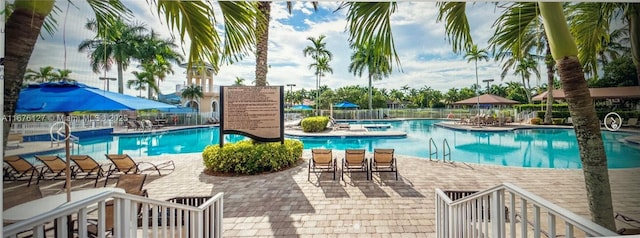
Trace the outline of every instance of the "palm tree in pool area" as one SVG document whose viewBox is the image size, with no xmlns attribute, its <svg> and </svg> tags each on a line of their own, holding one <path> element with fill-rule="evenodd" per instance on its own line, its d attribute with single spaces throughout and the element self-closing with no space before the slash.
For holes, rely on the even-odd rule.
<svg viewBox="0 0 640 238">
<path fill-rule="evenodd" d="M 309 65 L 309 69 L 315 69 L 315 73 L 317 80 L 317 84 L 318 88 L 317 93 L 318 93 L 317 97 L 316 108 L 318 111 L 320 108 L 320 95 L 321 89 L 320 91 L 321 78 L 325 76 L 325 73 L 333 73 L 333 69 L 330 67 L 329 63 L 330 59 L 328 57 L 322 56 L 317 59 L 316 58 L 316 62 Z"/>
<path fill-rule="evenodd" d="M 328 68 L 332 74 L 332 70 L 327 63 L 332 59 L 332 54 L 326 47 L 326 43 L 322 41 L 325 39 L 325 35 L 320 35 L 318 38 L 308 37 L 307 40 L 311 41 L 312 45 L 306 47 L 303 51 L 304 56 L 311 56 L 314 61 L 310 66 L 309 64 L 309 69 L 315 68 L 316 82 L 316 90 L 318 93 L 315 98 L 320 99 L 319 90 L 321 80 L 321 76 L 324 76 L 324 72 L 329 72 L 326 70 L 321 73 L 321 68 Z M 319 101 L 316 106 L 318 110 Z M 327 62 L 320 62 L 321 59 Z M 326 67 L 322 66 L 326 64 Z"/>
<path fill-rule="evenodd" d="M 530 83 L 531 71 L 536 75 L 536 77 L 540 78 L 540 73 L 539 73 L 536 60 L 530 57 L 526 57 L 519 61 L 515 67 L 514 74 L 521 76 L 523 87 L 525 88 L 525 92 L 527 97 L 527 101 L 530 105 L 532 103 L 531 98 L 531 88 Z"/>
<path fill-rule="evenodd" d="M 468 60 L 468 62 L 474 61 L 475 67 L 475 71 L 476 83 L 479 87 L 478 71 L 477 61 L 482 60 L 488 61 L 488 52 L 484 49 L 478 49 L 478 45 L 472 45 L 465 55 L 464 58 Z M 476 96 L 479 100 L 479 95 L 478 88 L 476 88 Z M 478 102 L 477 108 L 478 112 L 478 116 L 480 113 L 479 101 Z"/>
<path fill-rule="evenodd" d="M 187 61 L 187 69 L 195 63 L 211 62 L 216 73 L 219 69 L 220 62 L 233 63 L 252 53 L 255 45 L 255 21 L 257 17 L 257 4 L 253 2 L 241 2 L 221 1 L 216 3 L 221 11 L 214 11 L 214 4 L 198 1 L 148 1 L 149 4 L 157 10 L 157 15 L 166 22 L 169 29 L 178 35 L 180 42 L 187 42 L 190 38 L 189 53 Z M 16 0 L 5 24 L 5 34 L 12 36 L 12 40 L 5 43 L 5 93 L 4 116 L 14 116 L 18 96 L 24 80 L 25 68 L 32 54 L 42 28 L 50 33 L 55 31 L 55 0 L 39 0 L 37 5 L 28 0 Z M 102 1 L 86 1 L 91 10 L 95 15 L 98 37 L 106 37 L 109 31 L 115 24 L 115 19 L 132 17 L 132 11 L 125 6 L 121 0 L 113 0 L 106 4 Z M 214 26 L 218 24 L 217 19 L 224 19 L 224 29 L 221 33 L 227 37 L 222 38 Z M 5 143 L 12 123 L 9 119 L 3 123 Z M 220 17 L 211 17 L 217 15 L 221 12 Z"/>
<path fill-rule="evenodd" d="M 348 68 L 349 72 L 352 72 L 356 76 L 361 77 L 363 72 L 367 71 L 368 75 L 368 108 L 370 112 L 373 108 L 372 102 L 373 96 L 372 89 L 373 91 L 372 82 L 374 80 L 381 80 L 381 79 L 389 76 L 391 72 L 391 67 L 388 60 L 386 60 L 384 56 L 378 52 L 379 49 L 375 48 L 375 43 L 373 44 L 368 44 L 357 47 L 353 47 L 354 51 L 351 56 L 351 62 Z"/>
<path fill-rule="evenodd" d="M 244 86 L 244 83 L 245 79 L 240 77 L 236 77 L 236 78 L 233 85 L 236 86 Z"/>
<path fill-rule="evenodd" d="M 204 96 L 202 89 L 202 87 L 198 85 L 192 84 L 183 89 L 181 93 L 181 97 L 183 98 L 189 103 L 190 107 L 194 108 L 197 111 L 199 111 L 199 107 L 195 105 L 199 105 L 198 100 Z"/>
<path fill-rule="evenodd" d="M 151 73 L 146 71 L 138 72 L 139 71 L 135 71 L 131 73 L 135 76 L 135 80 L 128 80 L 127 83 L 127 88 L 131 89 L 132 88 L 137 91 L 139 92 L 139 97 L 142 97 L 142 91 L 147 89 L 148 88 L 153 89 L 157 89 L 157 85 L 155 85 L 155 82 Z"/>
<path fill-rule="evenodd" d="M 566 99 L 568 103 L 571 117 L 574 118 L 574 128 L 578 143 L 583 169 L 590 213 L 593 221 L 611 230 L 615 230 L 615 223 L 613 217 L 613 210 L 607 164 L 607 160 L 601 135 L 599 120 L 596 113 L 578 57 L 578 49 L 569 29 L 563 10 L 562 2 L 539 2 L 539 9 L 544 22 L 554 22 L 554 24 L 544 24 L 545 33 L 560 76 Z M 454 2 L 442 2 L 437 4 L 440 12 L 438 20 L 445 19 L 445 26 L 446 32 L 453 46 L 454 51 L 468 49 L 473 42 L 470 35 L 470 30 L 465 11 L 466 3 Z"/>
<path fill-rule="evenodd" d="M 82 41 L 78 47 L 79 52 L 89 51 L 90 62 L 93 72 L 98 73 L 102 70 L 105 72 L 110 70 L 114 61 L 116 65 L 118 88 L 118 93 L 122 94 L 124 89 L 123 77 L 123 73 L 127 68 L 129 64 L 136 54 L 137 50 L 136 47 L 143 39 L 143 33 L 147 30 L 143 24 L 136 24 L 132 25 L 124 22 L 121 18 L 117 19 L 110 28 L 106 30 L 106 34 L 99 36 L 98 29 L 99 26 L 97 20 L 91 20 L 84 26 L 97 34 L 94 38 Z"/>
<path fill-rule="evenodd" d="M 54 80 L 56 76 L 56 72 L 55 72 L 53 67 L 51 66 L 47 66 L 45 67 L 41 67 L 38 71 L 31 69 L 27 69 L 25 74 L 24 77 L 26 81 L 30 81 L 38 83 L 49 82 Z"/>
</svg>

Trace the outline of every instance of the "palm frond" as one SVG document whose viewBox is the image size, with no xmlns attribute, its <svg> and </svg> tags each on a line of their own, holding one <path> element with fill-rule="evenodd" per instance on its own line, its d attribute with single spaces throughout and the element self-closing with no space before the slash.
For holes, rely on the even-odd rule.
<svg viewBox="0 0 640 238">
<path fill-rule="evenodd" d="M 224 18 L 225 32 L 225 41 L 223 55 L 222 59 L 228 63 L 232 63 L 243 59 L 243 57 L 252 53 L 256 43 L 257 37 L 256 39 L 257 32 L 264 31 L 263 27 L 268 26 L 268 24 L 256 24 L 265 21 L 269 21 L 258 9 L 258 2 L 234 2 L 220 1 L 219 4 Z"/>
<path fill-rule="evenodd" d="M 108 31 L 113 25 L 117 23 L 117 20 L 123 18 L 127 19 L 132 16 L 132 11 L 125 6 L 120 0 L 88 0 L 87 2 L 92 9 L 95 14 L 95 26 L 99 37 L 104 38 L 109 35 Z"/>
<path fill-rule="evenodd" d="M 465 12 L 466 10 L 466 2 L 437 2 L 436 5 L 439 9 L 439 13 L 436 22 L 440 22 L 444 20 L 447 37 L 453 48 L 453 53 L 458 53 L 466 51 L 474 44 L 470 33 L 470 29 L 467 17 Z"/>
</svg>

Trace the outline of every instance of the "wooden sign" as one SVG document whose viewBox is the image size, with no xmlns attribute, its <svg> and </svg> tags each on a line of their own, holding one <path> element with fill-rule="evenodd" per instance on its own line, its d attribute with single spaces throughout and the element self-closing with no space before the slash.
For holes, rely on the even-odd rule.
<svg viewBox="0 0 640 238">
<path fill-rule="evenodd" d="M 284 86 L 221 86 L 220 92 L 221 108 L 220 137 L 220 146 L 222 146 L 224 134 L 238 134 L 246 136 L 258 141 L 267 142 L 271 142 L 280 141 L 284 144 Z"/>
</svg>

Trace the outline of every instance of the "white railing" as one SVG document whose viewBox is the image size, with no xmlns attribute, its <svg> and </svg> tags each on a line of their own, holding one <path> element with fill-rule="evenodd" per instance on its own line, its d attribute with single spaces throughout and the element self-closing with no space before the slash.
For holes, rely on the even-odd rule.
<svg viewBox="0 0 640 238">
<path fill-rule="evenodd" d="M 550 237 L 556 237 L 559 231 L 565 230 L 562 235 L 566 237 L 616 236 L 617 234 L 591 221 L 573 213 L 536 195 L 509 183 L 505 183 L 483 191 L 478 192 L 460 191 L 443 191 L 436 188 L 436 237 L 539 237 L 543 236 Z"/>
<path fill-rule="evenodd" d="M 89 211 L 97 210 L 97 235 L 101 238 L 105 237 L 106 205 L 106 200 L 113 199 L 114 204 L 113 211 L 113 237 L 198 237 L 222 237 L 223 229 L 222 225 L 223 215 L 223 193 L 219 193 L 205 201 L 198 206 L 194 206 L 151 199 L 139 196 L 115 192 L 105 192 L 80 201 L 70 203 L 36 217 L 9 225 L 5 227 L 3 237 L 18 237 L 18 233 L 32 232 L 34 237 L 46 237 L 51 235 L 45 233 L 45 226 L 52 224 L 58 237 L 67 237 L 69 233 L 68 226 L 69 217 L 74 220 L 77 231 L 73 231 L 77 237 L 88 237 L 87 228 L 89 224 Z M 54 233 L 54 231 L 48 231 L 48 233 Z"/>
</svg>

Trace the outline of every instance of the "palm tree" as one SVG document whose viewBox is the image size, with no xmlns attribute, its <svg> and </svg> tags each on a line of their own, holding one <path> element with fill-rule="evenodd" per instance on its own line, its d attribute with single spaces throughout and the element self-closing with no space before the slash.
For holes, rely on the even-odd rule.
<svg viewBox="0 0 640 238">
<path fill-rule="evenodd" d="M 158 90 L 156 84 L 155 86 L 155 81 L 152 74 L 149 72 L 144 71 L 140 72 L 134 71 L 132 73 L 136 78 L 137 79 L 127 81 L 127 88 L 131 89 L 132 88 L 135 90 L 139 91 L 139 97 L 143 97 L 141 95 L 142 91 L 147 89 L 148 87 L 151 91 L 151 89 L 154 89 Z"/>
<path fill-rule="evenodd" d="M 99 73 L 101 68 L 105 72 L 111 69 L 113 61 L 117 66 L 118 93 L 122 94 L 124 89 L 123 76 L 123 71 L 126 70 L 131 60 L 136 54 L 136 45 L 144 39 L 142 33 L 147 30 L 144 25 L 140 24 L 131 25 L 123 22 L 121 18 L 118 18 L 108 30 L 106 34 L 101 36 L 98 32 L 98 22 L 95 20 L 89 20 L 85 26 L 89 30 L 93 31 L 97 35 L 92 39 L 83 40 L 78 47 L 79 52 L 88 51 L 93 72 Z"/>
<path fill-rule="evenodd" d="M 183 98 L 187 101 L 188 101 L 191 107 L 197 110 L 199 110 L 200 109 L 195 106 L 194 102 L 196 102 L 201 98 L 204 96 L 201 86 L 193 84 L 192 84 L 183 89 L 181 93 L 182 98 Z"/>
<path fill-rule="evenodd" d="M 488 61 L 488 52 L 484 49 L 478 49 L 477 45 L 472 45 L 465 55 L 464 58 L 468 60 L 468 62 L 474 61 L 475 67 L 476 84 L 480 85 L 479 84 L 478 73 L 478 68 L 477 64 L 478 60 L 483 60 Z M 476 90 L 476 97 L 478 97 L 478 104 L 477 106 L 478 114 L 480 114 L 479 97 L 479 93 L 477 88 Z"/>
<path fill-rule="evenodd" d="M 515 67 L 514 74 L 520 75 L 522 80 L 522 84 L 525 89 L 526 94 L 528 103 L 530 104 L 532 103 L 531 98 L 531 88 L 529 79 L 532 71 L 539 79 L 540 75 L 537 65 L 537 61 L 531 57 L 527 57 L 519 61 L 519 62 Z"/>
<path fill-rule="evenodd" d="M 226 36 L 223 44 L 222 39 L 215 27 L 217 23 L 216 12 L 213 8 L 213 4 L 197 1 L 148 1 L 151 5 L 157 9 L 157 15 L 167 22 L 167 27 L 178 34 L 181 42 L 191 38 L 187 63 L 187 68 L 191 68 L 194 63 L 211 62 L 216 73 L 219 69 L 219 63 L 223 62 L 232 63 L 241 59 L 252 52 L 255 45 L 256 30 L 254 26 L 257 15 L 257 2 L 230 2 L 223 1 L 217 2 L 224 21 L 224 25 L 222 34 Z M 15 112 L 17 99 L 23 83 L 25 71 L 24 65 L 27 65 L 39 36 L 42 28 L 51 33 L 55 30 L 54 10 L 55 0 L 40 0 L 37 5 L 28 0 L 16 0 L 13 5 L 13 11 L 7 17 L 5 28 L 5 34 L 12 36 L 12 40 L 5 43 L 5 99 L 4 116 L 13 116 Z M 98 36 L 105 38 L 108 34 L 108 30 L 114 26 L 114 19 L 131 17 L 131 11 L 119 0 L 113 0 L 106 4 L 102 1 L 86 1 L 95 14 Z M 6 120 L 3 124 L 3 133 L 5 144 L 11 125 L 11 120 Z"/>
<path fill-rule="evenodd" d="M 38 83 L 49 82 L 54 80 L 56 76 L 56 72 L 55 74 L 54 69 L 52 66 L 47 66 L 45 67 L 41 67 L 39 71 L 36 71 L 32 69 L 27 69 L 25 74 L 24 75 L 25 80 L 30 81 L 32 81 Z"/>
<path fill-rule="evenodd" d="M 319 94 L 320 96 L 320 90 L 321 78 L 325 76 L 325 73 L 333 73 L 333 71 L 329 64 L 330 59 L 329 58 L 324 56 L 320 56 L 320 57 L 316 59 L 316 62 L 309 65 L 309 69 L 315 69 L 315 73 L 317 80 L 317 94 L 318 92 L 317 98 L 318 102 L 316 104 L 316 109 L 320 109 L 319 107 L 320 103 L 320 99 Z"/>
<path fill-rule="evenodd" d="M 240 77 L 236 77 L 236 78 L 233 85 L 236 86 L 244 86 L 244 83 L 245 79 Z"/>
<path fill-rule="evenodd" d="M 351 72 L 356 76 L 361 77 L 366 68 L 368 75 L 368 85 L 369 89 L 368 94 L 368 108 L 370 111 L 373 109 L 372 104 L 373 95 L 372 94 L 372 80 L 380 80 L 385 77 L 388 77 L 391 72 L 391 65 L 388 65 L 389 61 L 385 59 L 384 55 L 379 52 L 379 49 L 374 47 L 377 44 L 367 44 L 359 46 L 360 47 L 353 46 L 351 47 L 355 50 L 351 56 L 351 62 L 348 69 Z"/>
<path fill-rule="evenodd" d="M 72 79 L 69 79 L 69 75 L 73 72 L 71 70 L 65 69 L 57 69 L 57 73 L 54 73 L 54 80 L 59 81 L 76 81 Z"/>
<path fill-rule="evenodd" d="M 571 116 L 574 120 L 574 127 L 584 171 L 585 182 L 592 220 L 608 229 L 615 230 L 615 225 L 613 217 L 613 211 L 606 156 L 600 130 L 600 124 L 595 111 L 595 107 L 589 93 L 580 62 L 578 58 L 578 49 L 569 29 L 563 10 L 562 3 L 556 2 L 540 2 L 539 9 L 544 22 L 551 22 L 555 24 L 544 24 L 545 31 L 553 57 L 556 63 L 568 104 Z M 458 49 L 468 49 L 472 43 L 468 22 L 464 11 L 466 3 L 446 2 L 448 3 L 438 3 L 440 14 L 437 20 L 446 19 L 445 26 L 447 34 L 453 45 L 454 52 Z"/>
<path fill-rule="evenodd" d="M 258 13 L 261 13 L 256 17 L 255 24 L 255 28 L 257 33 L 256 42 L 256 52 L 255 54 L 256 58 L 255 81 L 255 86 L 268 86 L 266 76 L 268 72 L 268 51 L 269 31 L 271 7 L 271 1 L 258 1 Z M 291 2 L 287 2 L 287 9 L 291 15 L 292 4 Z M 317 2 L 313 1 L 312 3 L 315 11 L 317 11 Z"/>
<path fill-rule="evenodd" d="M 319 62 L 321 58 L 324 58 L 327 67 L 328 67 L 328 63 L 332 58 L 332 54 L 326 47 L 326 43 L 322 41 L 325 39 L 325 35 L 320 35 L 318 38 L 308 37 L 307 40 L 311 41 L 312 45 L 306 47 L 303 51 L 304 56 L 311 56 L 315 62 L 309 65 L 309 69 L 315 68 L 316 82 L 316 89 L 318 89 L 320 85 L 320 77 L 324 75 L 320 70 L 321 63 Z M 319 100 L 319 90 L 317 90 L 318 94 L 316 96 Z M 317 110 L 319 103 L 316 103 Z M 327 70 L 323 72 L 328 72 Z"/>
<path fill-rule="evenodd" d="M 141 67 L 147 71 L 152 73 L 154 77 L 158 79 L 156 83 L 157 87 L 165 79 L 167 74 L 173 74 L 172 63 L 178 63 L 184 59 L 181 54 L 174 50 L 177 46 L 172 39 L 159 39 L 157 34 L 152 29 L 151 33 L 143 37 L 141 42 L 136 47 L 136 51 L 134 57 L 141 61 Z M 151 88 L 149 88 L 149 99 L 153 98 Z"/>
<path fill-rule="evenodd" d="M 154 98 L 154 93 L 159 95 L 160 91 L 158 85 L 159 82 L 165 79 L 167 73 L 173 74 L 174 72 L 171 67 L 171 64 L 164 60 L 161 60 L 156 62 L 153 61 L 145 63 L 139 66 L 145 73 L 149 75 L 150 79 L 153 83 L 148 85 L 153 85 L 153 87 L 148 87 L 148 99 L 153 100 Z M 158 79 L 157 83 L 155 80 L 156 76 Z"/>
</svg>

